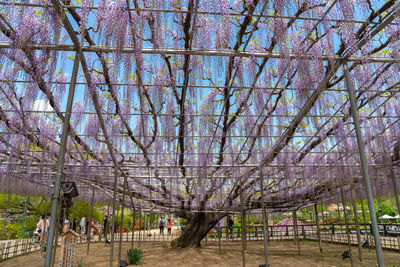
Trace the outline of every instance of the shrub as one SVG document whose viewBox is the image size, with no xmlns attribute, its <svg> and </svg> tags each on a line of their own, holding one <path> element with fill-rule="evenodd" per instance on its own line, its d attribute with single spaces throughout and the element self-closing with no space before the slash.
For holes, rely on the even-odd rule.
<svg viewBox="0 0 400 267">
<path fill-rule="evenodd" d="M 136 265 L 140 264 L 143 257 L 143 253 L 141 249 L 133 248 L 135 249 L 129 249 L 127 252 L 127 260 L 129 264 L 133 264 Z"/>
<path fill-rule="evenodd" d="M 14 239 L 19 238 L 20 232 L 21 232 L 21 228 L 22 226 L 20 222 L 16 222 L 18 223 L 7 223 L 5 228 L 5 232 L 3 238 L 6 239 Z"/>
<path fill-rule="evenodd" d="M 180 218 L 179 220 L 179 224 L 184 225 L 182 226 L 186 226 L 188 224 L 188 220 L 184 218 Z"/>
</svg>

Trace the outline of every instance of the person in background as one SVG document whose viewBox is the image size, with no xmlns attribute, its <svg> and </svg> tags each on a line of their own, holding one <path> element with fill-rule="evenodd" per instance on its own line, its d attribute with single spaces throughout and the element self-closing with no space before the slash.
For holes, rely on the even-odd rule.
<svg viewBox="0 0 400 267">
<path fill-rule="evenodd" d="M 49 229 L 50 223 L 51 213 L 49 213 L 46 215 L 47 221 L 47 226 L 48 224 L 46 231 L 45 235 L 46 234 L 47 234 Z"/>
<path fill-rule="evenodd" d="M 164 231 L 164 225 L 165 227 L 164 219 L 162 216 L 159 222 L 160 235 L 163 235 Z"/>
<path fill-rule="evenodd" d="M 92 220 L 90 228 L 90 232 L 91 234 L 95 234 L 99 233 L 99 231 L 97 227 L 96 226 L 96 222 L 93 220 Z"/>
<path fill-rule="evenodd" d="M 232 218 L 230 217 L 232 216 L 228 216 L 228 226 L 230 235 L 233 240 L 233 230 L 234 222 Z"/>
<path fill-rule="evenodd" d="M 171 235 L 172 223 L 171 219 L 168 219 L 167 226 L 168 235 Z"/>
<path fill-rule="evenodd" d="M 69 221 L 69 216 L 67 216 L 64 221 L 63 229 L 63 233 L 67 232 L 71 227 L 70 220 Z"/>
<path fill-rule="evenodd" d="M 103 233 L 106 238 L 107 233 L 108 233 L 107 229 L 108 225 L 108 215 L 106 215 L 104 216 L 103 225 Z"/>
<path fill-rule="evenodd" d="M 50 221 L 46 220 L 47 215 L 43 214 L 40 219 L 38 223 L 37 224 L 38 232 L 37 230 L 39 237 L 39 243 L 42 239 L 44 237 L 42 236 L 47 234 L 49 226 L 49 222 Z"/>
<path fill-rule="evenodd" d="M 86 220 L 85 216 L 83 216 L 80 221 L 80 225 L 81 235 L 84 235 L 86 232 Z"/>
<path fill-rule="evenodd" d="M 41 215 L 38 222 L 36 226 L 36 230 L 34 232 L 34 236 L 37 236 L 39 241 L 40 241 L 42 233 L 42 231 L 39 226 L 40 226 L 41 221 L 42 221 L 45 216 L 45 214 Z"/>
<path fill-rule="evenodd" d="M 167 225 L 167 221 L 166 218 L 163 218 L 164 223 L 164 227 L 168 226 Z"/>
<path fill-rule="evenodd" d="M 105 215 L 103 223 L 103 234 L 106 242 L 107 244 L 108 239 L 107 241 L 108 227 L 108 215 Z"/>
<path fill-rule="evenodd" d="M 87 217 L 85 215 L 85 231 L 86 229 L 85 234 L 88 235 L 86 234 L 90 233 L 89 225 L 89 221 Z"/>
</svg>

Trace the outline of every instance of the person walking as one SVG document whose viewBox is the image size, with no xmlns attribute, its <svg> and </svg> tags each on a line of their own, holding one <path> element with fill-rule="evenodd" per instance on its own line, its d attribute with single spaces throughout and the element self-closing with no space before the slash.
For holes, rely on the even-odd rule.
<svg viewBox="0 0 400 267">
<path fill-rule="evenodd" d="M 81 235 L 84 235 L 86 232 L 86 220 L 85 216 L 83 216 L 80 221 L 80 225 Z"/>
<path fill-rule="evenodd" d="M 45 219 L 47 219 L 47 218 L 46 214 L 43 214 L 40 219 L 38 223 L 37 224 L 38 232 L 37 230 L 39 237 L 39 242 L 41 241 L 45 234 L 46 236 L 48 231 L 49 225 L 49 221 Z"/>
<path fill-rule="evenodd" d="M 108 217 L 109 216 L 105 215 L 103 223 L 103 232 L 106 243 L 107 242 L 108 226 Z"/>
<path fill-rule="evenodd" d="M 38 223 L 36 225 L 36 229 L 34 233 L 34 235 L 38 237 L 37 239 L 39 242 L 40 244 L 42 234 L 43 232 L 41 228 L 40 229 L 41 225 L 41 221 L 44 219 L 45 215 L 44 213 L 42 216 L 40 216 Z"/>
<path fill-rule="evenodd" d="M 162 216 L 159 222 L 160 235 L 163 235 L 164 233 L 164 224 L 165 226 L 164 222 L 164 218 Z"/>
<path fill-rule="evenodd" d="M 168 219 L 167 225 L 167 229 L 168 235 L 171 235 L 172 226 L 172 222 L 171 219 Z"/>
</svg>

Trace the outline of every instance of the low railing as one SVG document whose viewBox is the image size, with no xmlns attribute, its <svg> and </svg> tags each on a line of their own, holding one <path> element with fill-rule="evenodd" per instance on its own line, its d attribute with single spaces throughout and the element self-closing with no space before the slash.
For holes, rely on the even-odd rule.
<svg viewBox="0 0 400 267">
<path fill-rule="evenodd" d="M 0 241 L 0 262 L 13 257 L 22 255 L 40 250 L 40 244 L 33 238 L 27 238 L 27 239 Z M 161 236 L 158 229 L 136 231 L 122 234 L 122 241 L 127 242 L 169 242 L 176 238 L 182 233 L 175 226 L 169 236 L 165 228 L 164 235 Z M 400 224 L 379 224 L 382 248 L 400 251 Z M 346 244 L 348 243 L 345 224 L 320 224 L 320 235 L 323 242 Z M 202 242 L 203 244 L 220 239 L 227 241 L 237 241 L 241 240 L 241 227 L 235 227 L 228 229 L 224 227 L 212 229 Z M 283 226 L 268 226 L 268 234 L 269 240 L 292 240 L 295 238 L 293 225 L 285 225 Z M 318 240 L 316 225 L 298 225 L 298 238 L 302 240 Z M 251 241 L 260 241 L 264 238 L 262 225 L 248 225 L 246 228 L 246 240 Z M 374 247 L 374 241 L 371 232 L 370 224 L 360 225 L 361 231 L 361 238 L 367 240 L 371 247 Z M 356 228 L 354 224 L 350 224 L 350 236 L 351 244 L 357 245 Z M 104 236 L 100 234 L 96 234 L 91 237 L 91 242 L 105 242 Z M 87 239 L 86 234 L 78 238 L 78 243 L 86 243 Z M 114 238 L 117 243 L 120 237 L 120 233 L 115 233 Z M 110 235 L 108 235 L 107 239 L 110 239 Z"/>
<path fill-rule="evenodd" d="M 381 236 L 388 236 L 395 237 L 400 236 L 400 224 L 378 224 L 379 230 Z M 281 226 L 268 226 L 268 231 L 270 236 L 279 235 L 283 234 L 287 236 L 294 234 L 294 225 L 283 225 Z M 320 224 L 320 230 L 321 234 L 326 234 L 345 233 L 346 225 L 344 224 Z M 312 233 L 316 233 L 317 229 L 317 225 L 305 224 L 303 225 L 298 225 L 298 229 L 299 235 L 304 235 Z M 263 225 L 247 225 L 246 228 L 246 233 L 250 235 L 256 236 L 263 232 Z M 370 224 L 360 225 L 360 230 L 362 234 L 372 234 L 371 226 Z M 238 237 L 240 237 L 241 227 L 233 227 L 232 232 Z M 231 231 L 225 227 L 221 227 L 220 231 L 224 236 Z M 349 228 L 351 233 L 356 233 L 356 228 L 355 224 L 349 224 Z M 218 232 L 218 228 L 212 231 Z"/>
<path fill-rule="evenodd" d="M 10 258 L 30 253 L 36 251 L 40 250 L 40 244 L 33 238 L 27 238 L 25 239 L 20 239 L 4 241 L 0 242 L 0 262 Z"/>
<path fill-rule="evenodd" d="M 393 250 L 400 251 L 400 224 L 379 224 L 381 244 L 383 248 Z M 321 241 L 326 242 L 346 244 L 348 243 L 345 224 L 322 224 L 320 227 L 320 231 Z M 268 226 L 268 234 L 269 240 L 292 240 L 295 238 L 294 225 L 285 225 L 283 226 Z M 207 236 L 212 240 L 217 240 L 220 238 L 224 240 L 241 240 L 241 227 L 233 227 L 232 229 L 228 229 L 225 227 L 221 227 L 220 229 L 216 228 Z M 298 225 L 298 238 L 305 240 L 318 240 L 317 230 L 317 226 L 308 224 L 309 225 Z M 246 227 L 246 240 L 252 241 L 263 240 L 263 227 L 260 225 L 251 225 Z M 368 224 L 364 225 L 360 225 L 361 239 L 364 240 L 368 240 L 370 247 L 374 247 L 374 240 L 372 235 L 371 226 Z M 351 244 L 357 245 L 356 226 L 350 223 L 349 228 L 351 234 L 350 239 Z"/>
</svg>

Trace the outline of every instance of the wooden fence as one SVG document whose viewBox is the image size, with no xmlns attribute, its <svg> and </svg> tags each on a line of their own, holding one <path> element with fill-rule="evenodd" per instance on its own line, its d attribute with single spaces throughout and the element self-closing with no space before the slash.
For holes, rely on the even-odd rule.
<svg viewBox="0 0 400 267">
<path fill-rule="evenodd" d="M 0 262 L 10 258 L 40 250 L 40 244 L 34 239 L 30 238 L 18 240 L 0 241 Z M 123 233 L 122 237 L 122 241 L 127 242 L 169 242 L 176 238 L 180 235 L 181 231 L 175 227 L 169 236 L 165 230 L 164 236 L 160 234 L 158 229 L 136 231 L 133 233 Z M 326 242 L 340 244 L 347 244 L 347 235 L 342 225 L 327 225 L 321 227 L 321 241 Z M 201 243 L 205 244 L 209 241 L 216 241 L 220 238 L 225 241 L 241 241 L 240 227 L 233 228 L 232 231 L 221 227 L 221 229 L 213 229 Z M 288 225 L 283 227 L 279 227 L 269 226 L 269 240 L 294 240 L 294 229 L 292 225 Z M 388 249 L 400 252 L 400 236 L 388 233 L 390 234 L 385 236 L 380 236 L 383 249 Z M 315 225 L 299 225 L 299 239 L 304 240 L 310 240 L 314 241 L 318 239 Z M 247 226 L 246 233 L 246 239 L 249 241 L 262 241 L 264 237 L 262 226 Z M 374 247 L 374 241 L 372 236 L 368 227 L 363 227 L 361 239 L 367 239 L 371 247 Z M 105 242 L 104 236 L 100 235 L 94 235 L 91 239 L 92 243 L 101 242 Z M 357 239 L 354 228 L 351 228 L 351 234 L 350 236 L 352 245 L 357 245 Z M 78 239 L 78 243 L 87 243 L 87 236 L 82 236 Z M 116 242 L 119 242 L 120 234 L 116 233 L 114 237 Z M 107 239 L 110 239 L 110 235 L 108 235 Z"/>
<path fill-rule="evenodd" d="M 35 239 L 31 238 L 27 238 L 25 239 L 2 241 L 0 244 L 0 262 L 10 258 L 30 253 L 36 251 L 40 250 L 40 245 Z"/>
</svg>

